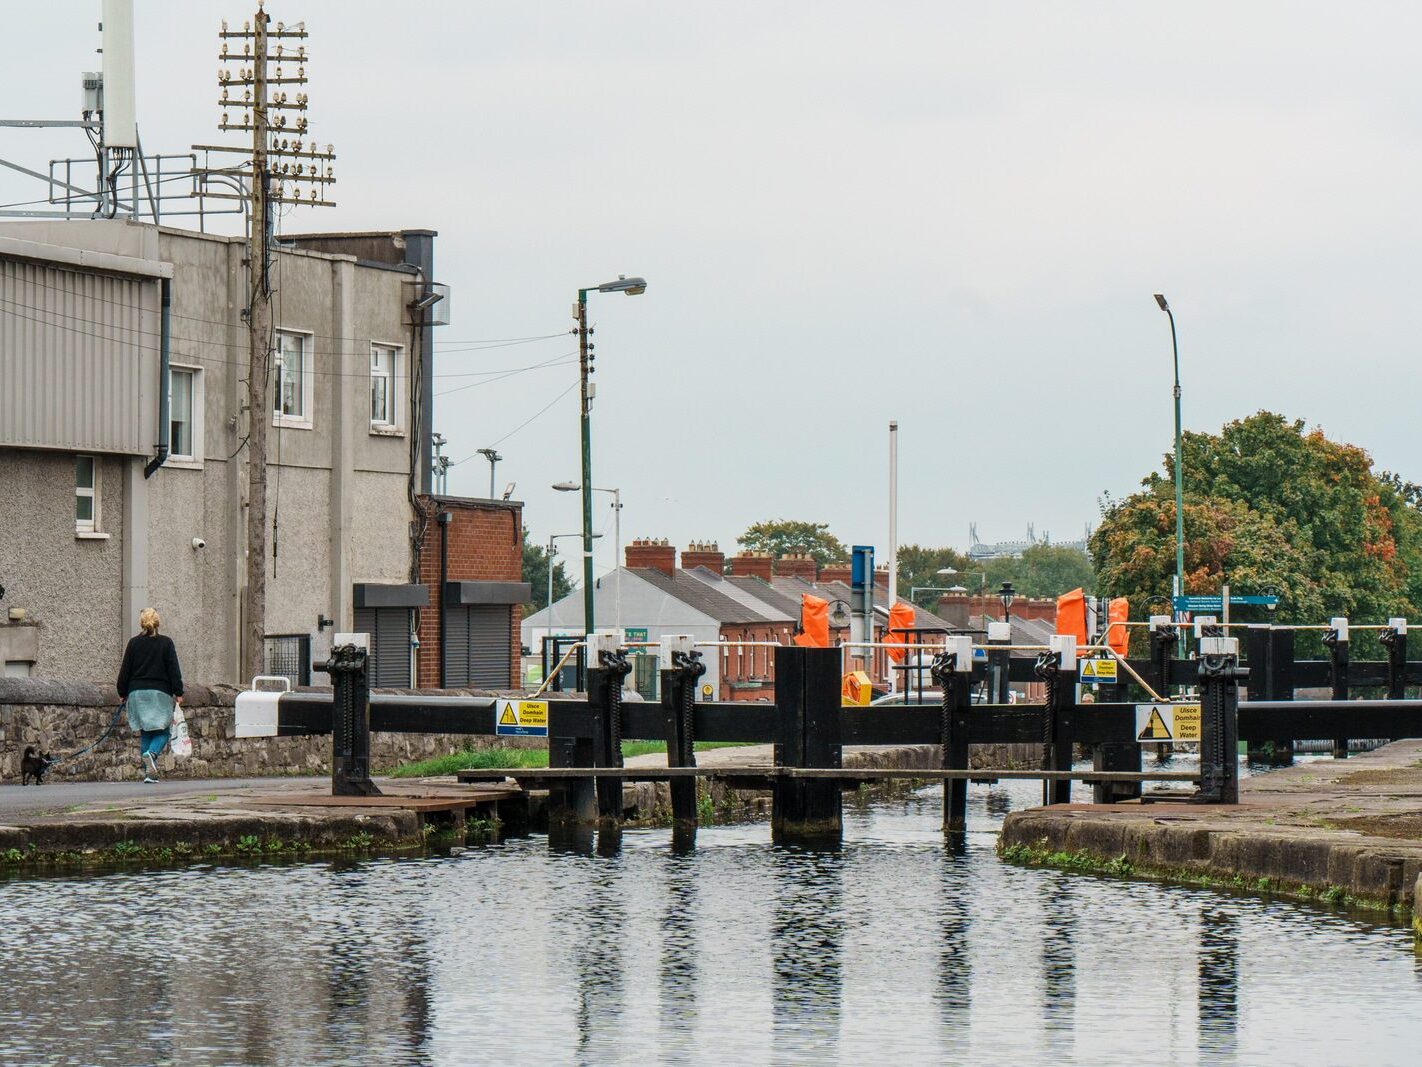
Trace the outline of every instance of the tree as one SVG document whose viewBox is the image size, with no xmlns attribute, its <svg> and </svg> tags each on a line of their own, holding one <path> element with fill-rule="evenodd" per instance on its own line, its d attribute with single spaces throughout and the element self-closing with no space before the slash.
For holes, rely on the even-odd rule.
<svg viewBox="0 0 1422 1067">
<path fill-rule="evenodd" d="M 900 594 L 906 597 L 914 587 L 937 587 L 937 591 L 931 590 L 922 591 L 913 599 L 919 606 L 929 610 L 936 604 L 943 588 L 962 585 L 975 592 L 979 586 L 975 576 L 971 583 L 967 580 L 970 563 L 964 553 L 949 547 L 931 548 L 915 545 L 903 545 L 898 549 L 898 582 Z M 957 574 L 943 575 L 937 572 L 951 568 Z"/>
<path fill-rule="evenodd" d="M 1186 558 L 1185 593 L 1217 594 L 1225 582 L 1237 593 L 1277 593 L 1281 598 L 1277 622 L 1318 624 L 1335 614 L 1370 622 L 1410 613 L 1422 600 L 1422 519 L 1417 488 L 1393 474 L 1374 474 L 1369 454 L 1357 446 L 1329 440 L 1320 429 L 1307 430 L 1303 422 L 1264 411 L 1224 426 L 1219 434 L 1186 433 L 1183 442 Z M 1103 506 L 1103 520 L 1091 540 L 1091 552 L 1101 579 L 1101 593 L 1129 596 L 1136 611 L 1150 598 L 1168 594 L 1174 569 L 1173 456 L 1167 456 L 1162 470 L 1144 479 L 1141 492 Z"/>
<path fill-rule="evenodd" d="M 1078 549 L 1046 544 L 1036 544 L 1027 548 L 1020 557 L 1003 557 L 985 561 L 986 585 L 988 593 L 994 592 L 1005 581 L 1013 583 L 1016 594 L 1029 597 L 1055 597 L 1079 587 L 1091 594 L 1096 588 L 1096 575 L 1089 557 Z M 963 582 L 972 592 L 977 590 L 970 582 Z"/>
<path fill-rule="evenodd" d="M 736 540 L 743 550 L 766 552 L 775 559 L 794 554 L 810 555 L 821 565 L 847 561 L 849 553 L 844 544 L 828 531 L 828 524 L 789 520 L 767 520 L 752 525 Z"/>
<path fill-rule="evenodd" d="M 525 605 L 525 615 L 541 609 L 547 605 L 548 591 L 548 554 L 545 547 L 531 541 L 527 527 L 523 530 L 522 569 L 523 580 L 531 585 L 531 602 Z M 556 562 L 553 568 L 553 598 L 555 602 L 569 594 L 572 586 L 565 572 L 563 562 Z"/>
</svg>

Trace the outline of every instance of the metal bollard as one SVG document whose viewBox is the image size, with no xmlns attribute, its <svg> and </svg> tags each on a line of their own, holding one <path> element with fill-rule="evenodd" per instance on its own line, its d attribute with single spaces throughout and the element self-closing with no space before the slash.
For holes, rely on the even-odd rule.
<svg viewBox="0 0 1422 1067">
<path fill-rule="evenodd" d="M 381 794 L 369 774 L 370 729 L 369 722 L 369 695 L 366 670 L 367 649 L 354 641 L 334 645 L 327 663 L 317 665 L 316 669 L 329 674 L 333 684 L 332 759 L 332 796 L 368 796 Z"/>
</svg>

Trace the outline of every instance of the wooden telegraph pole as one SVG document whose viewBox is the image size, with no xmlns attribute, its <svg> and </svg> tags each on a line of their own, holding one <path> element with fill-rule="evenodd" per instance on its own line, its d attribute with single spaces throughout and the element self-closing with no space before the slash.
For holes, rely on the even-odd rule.
<svg viewBox="0 0 1422 1067">
<path fill-rule="evenodd" d="M 247 678 L 264 673 L 268 527 L 267 484 L 267 432 L 282 399 L 271 395 L 274 335 L 271 307 L 271 270 L 274 205 L 335 206 L 327 194 L 333 179 L 333 150 L 328 144 L 324 152 L 307 143 L 306 92 L 288 92 L 286 85 L 305 85 L 308 56 L 304 43 L 292 49 L 282 41 L 307 38 L 304 24 L 270 26 L 270 17 L 260 3 L 254 19 L 239 31 L 222 24 L 220 61 L 240 64 L 235 72 L 225 65 L 219 72 L 220 104 L 224 109 L 219 129 L 251 131 L 250 149 L 198 144 L 200 150 L 250 153 L 250 171 L 240 166 L 205 172 L 245 180 L 249 205 L 247 259 L 249 300 L 245 313 L 249 345 L 247 392 L 247 521 L 246 574 L 240 663 Z M 242 108 L 241 121 L 231 121 L 230 108 Z M 204 190 L 203 196 L 224 196 Z M 297 113 L 289 122 L 287 112 Z"/>
</svg>

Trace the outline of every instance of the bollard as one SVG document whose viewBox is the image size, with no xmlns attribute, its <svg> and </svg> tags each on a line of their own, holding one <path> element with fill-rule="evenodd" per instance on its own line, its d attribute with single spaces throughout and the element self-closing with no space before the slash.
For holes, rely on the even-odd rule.
<svg viewBox="0 0 1422 1067">
<path fill-rule="evenodd" d="M 1379 639 L 1387 653 L 1387 677 L 1388 699 L 1405 699 L 1407 660 L 1407 622 L 1405 618 L 1394 617 L 1389 619 L 1388 627 L 1380 632 Z"/>
<path fill-rule="evenodd" d="M 701 660 L 701 654 L 693 649 L 694 638 L 690 636 L 663 636 L 660 643 L 661 677 L 661 702 L 664 713 L 667 744 L 668 767 L 696 767 L 694 747 L 695 733 L 694 723 L 697 680 L 706 673 L 706 666 Z M 681 778 L 670 781 L 673 820 L 676 825 L 694 830 L 697 822 L 697 786 L 695 778 Z"/>
<path fill-rule="evenodd" d="M 1330 629 L 1324 632 L 1322 640 L 1329 653 L 1330 668 L 1331 700 L 1347 700 L 1350 653 L 1349 625 L 1346 617 L 1336 617 L 1330 620 Z M 1344 737 L 1333 738 L 1332 755 L 1334 759 L 1346 759 L 1348 755 L 1348 739 Z"/>
<path fill-rule="evenodd" d="M 369 775 L 370 734 L 369 717 L 369 697 L 366 668 L 367 660 L 366 635 L 344 634 L 335 636 L 329 660 L 315 668 L 330 675 L 333 688 L 332 713 L 332 796 L 378 796 L 380 791 Z"/>
<path fill-rule="evenodd" d="M 1192 800 L 1202 803 L 1238 803 L 1239 790 L 1237 705 L 1239 680 L 1249 674 L 1238 666 L 1238 639 L 1214 636 L 1202 638 L 1199 645 L 1198 672 L 1201 699 L 1200 788 Z"/>
<path fill-rule="evenodd" d="M 776 767 L 793 768 L 837 768 L 841 767 L 840 696 L 840 649 L 782 646 L 775 648 Z M 842 830 L 842 801 L 840 784 L 834 780 L 776 777 L 772 797 L 772 836 L 775 843 L 839 840 Z"/>
<path fill-rule="evenodd" d="M 969 743 L 972 657 L 971 637 L 950 635 L 945 641 L 946 651 L 935 655 L 931 668 L 931 677 L 941 690 L 941 765 L 944 769 L 967 770 L 970 765 Z M 944 782 L 943 828 L 945 833 L 958 835 L 966 833 L 966 815 L 967 783 L 966 779 L 951 779 Z"/>
<path fill-rule="evenodd" d="M 1076 638 L 1069 635 L 1054 635 L 1049 638 L 1050 651 L 1038 655 L 1034 671 L 1046 684 L 1047 693 L 1044 714 L 1042 770 L 1070 770 L 1072 766 L 1072 720 L 1075 709 L 1075 695 L 1078 676 L 1076 660 Z M 1043 781 L 1043 805 L 1070 803 L 1070 780 Z"/>
<path fill-rule="evenodd" d="M 623 682 L 632 668 L 618 633 L 599 631 L 590 636 L 588 647 L 590 668 L 588 674 L 588 698 L 592 721 L 592 767 L 623 767 L 621 746 L 622 734 Z M 623 810 L 623 780 L 614 776 L 596 779 L 597 812 L 600 825 L 615 825 L 620 822 Z"/>
</svg>

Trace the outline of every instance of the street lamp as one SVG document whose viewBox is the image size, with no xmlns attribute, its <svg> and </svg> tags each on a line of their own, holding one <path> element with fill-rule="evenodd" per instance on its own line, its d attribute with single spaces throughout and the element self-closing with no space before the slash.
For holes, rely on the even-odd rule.
<svg viewBox="0 0 1422 1067">
<path fill-rule="evenodd" d="M 482 448 L 477 450 L 477 454 L 484 456 L 489 463 L 490 467 L 490 479 L 489 500 L 495 499 L 495 471 L 497 463 L 503 458 L 494 448 Z"/>
<path fill-rule="evenodd" d="M 575 311 L 580 349 L 580 364 L 581 482 L 583 530 L 584 611 L 585 634 L 592 634 L 594 627 L 594 605 L 592 531 L 590 429 L 590 395 L 589 378 L 593 371 L 593 346 L 589 341 L 591 332 L 587 324 L 587 296 L 589 292 L 622 292 L 629 296 L 641 295 L 646 292 L 647 283 L 644 278 L 620 275 L 616 281 L 606 282 L 594 287 L 579 288 Z"/>
<path fill-rule="evenodd" d="M 614 514 L 614 569 L 622 567 L 622 558 L 620 534 L 620 512 L 622 508 L 619 488 L 590 487 L 592 492 L 606 492 L 612 494 Z M 621 603 L 621 579 L 619 574 L 614 592 L 615 598 L 615 626 L 619 634 L 622 634 Z M 552 489 L 562 492 L 576 492 L 582 488 L 578 482 L 566 481 L 552 484 Z"/>
<path fill-rule="evenodd" d="M 1004 615 L 1003 616 L 1004 621 L 1010 621 L 1009 611 L 1011 604 L 1015 598 L 1015 590 L 1012 583 L 1008 581 L 1003 581 L 998 592 L 998 596 L 1002 603 Z"/>
<path fill-rule="evenodd" d="M 548 614 L 547 621 L 547 628 L 550 633 L 553 627 L 553 561 L 556 554 L 555 542 L 559 539 L 570 538 L 582 538 L 582 533 L 567 533 L 563 534 L 550 534 L 548 540 L 547 559 L 547 596 L 546 607 Z M 601 534 L 593 536 L 600 538 Z"/>
<path fill-rule="evenodd" d="M 1184 596 L 1183 580 L 1184 560 L 1182 440 L 1181 419 L 1181 391 L 1179 371 L 1178 346 L 1175 323 L 1172 311 L 1164 295 L 1156 293 L 1154 297 L 1161 310 L 1167 314 L 1170 322 L 1174 368 L 1174 458 L 1176 525 L 1176 574 L 1174 596 Z M 1178 621 L 1179 616 L 1172 599 L 1172 609 Z"/>
</svg>

